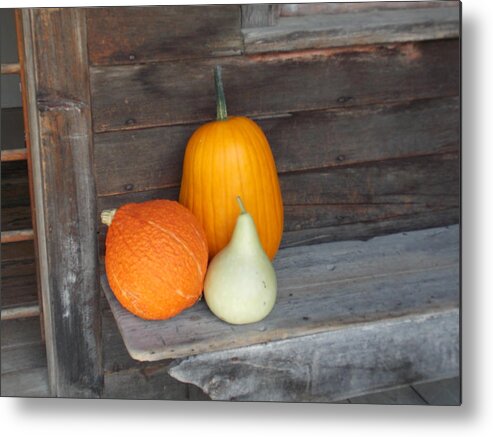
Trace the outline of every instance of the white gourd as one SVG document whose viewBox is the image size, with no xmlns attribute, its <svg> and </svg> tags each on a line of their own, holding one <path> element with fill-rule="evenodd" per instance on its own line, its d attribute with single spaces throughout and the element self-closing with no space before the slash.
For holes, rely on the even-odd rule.
<svg viewBox="0 0 493 437">
<path fill-rule="evenodd" d="M 275 271 L 270 260 L 262 248 L 253 218 L 244 208 L 239 195 L 237 198 L 241 211 L 239 215 L 230 241 L 227 246 L 214 257 L 208 268 L 204 285 L 204 296 L 207 304 L 212 312 L 220 319 L 232 324 L 244 324 L 257 322 L 265 318 L 271 311 L 276 301 L 277 289 L 277 283 Z"/>
</svg>

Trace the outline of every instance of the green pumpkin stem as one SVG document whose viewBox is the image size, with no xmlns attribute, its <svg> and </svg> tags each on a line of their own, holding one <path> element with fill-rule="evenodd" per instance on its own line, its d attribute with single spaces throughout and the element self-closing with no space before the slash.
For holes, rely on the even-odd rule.
<svg viewBox="0 0 493 437">
<path fill-rule="evenodd" d="M 227 120 L 227 110 L 224 89 L 222 81 L 221 66 L 217 65 L 215 68 L 214 73 L 215 84 L 216 96 L 217 116 L 217 120 Z"/>
</svg>

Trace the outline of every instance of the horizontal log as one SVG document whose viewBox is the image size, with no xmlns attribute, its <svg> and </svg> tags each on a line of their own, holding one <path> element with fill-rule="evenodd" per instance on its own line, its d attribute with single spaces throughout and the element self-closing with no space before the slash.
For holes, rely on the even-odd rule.
<svg viewBox="0 0 493 437">
<path fill-rule="evenodd" d="M 10 320 L 23 318 L 38 317 L 40 316 L 40 309 L 39 304 L 32 304 L 28 305 L 25 305 L 8 308 L 2 308 L 1 313 L 1 320 Z"/>
<path fill-rule="evenodd" d="M 454 3 L 456 8 L 448 7 L 405 8 L 387 9 L 361 10 L 357 12 L 330 14 L 321 14 L 280 18 L 277 26 L 243 30 L 246 53 L 281 52 L 296 50 L 347 46 L 359 44 L 377 44 L 399 42 L 419 41 L 459 37 L 460 29 L 460 20 L 459 3 Z"/>
<path fill-rule="evenodd" d="M 103 275 L 102 287 L 109 302 L 126 346 L 131 356 L 138 361 L 154 361 L 240 347 L 330 331 L 335 331 L 352 324 L 367 323 L 458 306 L 459 280 L 459 241 L 458 226 L 447 229 L 433 229 L 376 238 L 366 242 L 343 242 L 280 250 L 274 263 L 278 280 L 278 298 L 274 309 L 266 319 L 256 324 L 234 326 L 226 324 L 212 315 L 203 300 L 169 321 L 147 321 L 133 316 L 118 304 Z"/>
<path fill-rule="evenodd" d="M 236 349 L 210 353 L 189 357 L 171 365 L 170 374 L 180 381 L 197 385 L 214 400 L 306 402 L 331 402 L 362 395 L 373 391 L 432 378 L 443 378 L 455 376 L 459 370 L 459 310 L 455 309 L 434 313 L 346 327 L 336 331 Z"/>
<path fill-rule="evenodd" d="M 12 243 L 16 242 L 29 240 L 33 240 L 34 236 L 34 233 L 32 229 L 23 229 L 25 230 L 1 231 L 1 243 Z"/>
<path fill-rule="evenodd" d="M 27 149 L 23 148 L 24 149 L 10 149 L 2 150 L 1 153 L 1 162 L 13 161 L 26 160 L 27 158 Z"/>
<path fill-rule="evenodd" d="M 175 59 L 230 55 L 242 53 L 243 43 L 240 30 L 240 7 L 235 5 L 181 6 L 91 8 L 87 9 L 87 30 L 89 62 L 94 65 L 134 64 Z"/>
<path fill-rule="evenodd" d="M 459 41 L 450 40 L 397 44 L 357 46 L 294 52 L 287 54 L 267 54 L 222 58 L 223 77 L 230 114 L 261 116 L 322 109 L 459 95 Z M 215 117 L 213 71 L 218 59 L 202 59 L 155 64 L 91 68 L 91 85 L 93 96 L 94 131 L 98 132 L 207 121 Z"/>
<path fill-rule="evenodd" d="M 279 117 L 258 120 L 271 145 L 279 173 L 327 167 L 345 166 L 363 162 L 458 150 L 460 135 L 460 115 L 458 98 L 449 98 L 417 101 L 388 105 L 375 105 L 359 108 L 342 108 L 336 111 L 319 111 L 288 114 Z M 187 141 L 199 124 L 191 124 L 130 131 L 112 132 L 95 135 L 95 172 L 98 195 L 106 195 L 153 189 L 180 184 L 184 153 Z"/>
<path fill-rule="evenodd" d="M 11 63 L 9 64 L 1 64 L 1 74 L 19 74 L 20 72 L 20 64 L 18 63 Z"/>
</svg>

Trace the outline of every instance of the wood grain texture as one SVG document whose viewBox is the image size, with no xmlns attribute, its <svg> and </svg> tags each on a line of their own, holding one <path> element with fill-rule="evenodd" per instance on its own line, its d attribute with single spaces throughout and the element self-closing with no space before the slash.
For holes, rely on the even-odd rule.
<svg viewBox="0 0 493 437">
<path fill-rule="evenodd" d="M 1 296 L 1 302 L 2 310 L 9 308 L 13 308 L 20 305 L 38 304 L 36 273 L 36 266 L 33 241 L 24 241 L 22 242 L 6 244 L 2 248 L 1 275 L 2 279 Z"/>
<path fill-rule="evenodd" d="M 41 397 L 51 397 L 48 381 L 48 372 L 46 367 L 40 367 L 6 373 L 1 375 L 1 397 L 32 397 L 36 398 Z"/>
<path fill-rule="evenodd" d="M 121 7 L 105 8 L 87 8 L 88 46 L 89 60 L 92 65 L 110 65 L 165 61 L 185 58 L 212 57 L 239 54 L 243 51 L 243 43 L 240 28 L 241 24 L 240 5 L 204 5 L 198 6 Z"/>
<path fill-rule="evenodd" d="M 430 314 L 400 318 L 348 327 L 339 330 L 231 350 L 207 353 L 177 361 L 170 369 L 170 374 L 181 381 L 197 385 L 214 400 L 308 402 L 331 402 L 377 390 L 421 380 L 430 376 L 449 376 L 457 372 L 459 364 L 458 336 L 459 330 L 459 321 L 458 309 Z"/>
<path fill-rule="evenodd" d="M 274 155 L 278 172 L 299 171 L 327 167 L 347 166 L 364 162 L 454 151 L 458 151 L 460 134 L 459 109 L 459 98 L 450 98 L 408 102 L 401 104 L 379 105 L 357 108 L 342 108 L 336 111 L 319 111 L 295 113 L 273 118 L 256 120 L 267 136 Z M 199 124 L 189 124 L 131 131 L 109 132 L 95 135 L 95 173 L 98 195 L 111 195 L 180 185 L 185 147 L 192 133 L 198 128 Z"/>
<path fill-rule="evenodd" d="M 245 53 L 282 52 L 297 50 L 347 46 L 362 44 L 380 44 L 384 43 L 418 41 L 451 38 L 458 38 L 460 30 L 460 4 L 456 2 L 454 7 L 378 9 L 374 10 L 362 10 L 356 13 L 321 14 L 291 17 L 281 17 L 277 26 L 243 30 L 245 45 Z"/>
<path fill-rule="evenodd" d="M 368 238 L 386 233 L 440 226 L 458 223 L 460 214 L 459 180 L 460 170 L 458 153 L 424 156 L 413 158 L 369 162 L 353 166 L 344 166 L 280 174 L 280 181 L 284 204 L 285 220 L 282 247 L 358 238 Z M 172 187 L 98 198 L 98 212 L 110 208 L 116 208 L 128 202 L 138 202 L 155 198 L 178 199 L 179 186 Z M 104 245 L 105 226 L 100 225 L 100 246 Z"/>
<path fill-rule="evenodd" d="M 27 151 L 24 147 L 20 149 L 14 149 L 2 150 L 1 155 L 1 160 L 2 162 L 27 160 Z"/>
<path fill-rule="evenodd" d="M 460 377 L 455 377 L 438 381 L 418 383 L 419 384 L 413 384 L 413 389 L 430 405 L 453 406 L 458 406 L 462 404 L 461 380 Z"/>
<path fill-rule="evenodd" d="M 39 318 L 25 318 L 27 319 L 7 320 L 2 320 L 1 325 L 1 372 L 2 374 L 36 368 L 47 367 L 46 354 L 46 350 L 42 341 Z"/>
<path fill-rule="evenodd" d="M 367 404 L 390 405 L 426 405 L 426 402 L 413 390 L 411 386 L 407 386 L 398 388 L 351 398 L 347 401 L 352 404 Z"/>
<path fill-rule="evenodd" d="M 28 94 L 29 119 L 34 183 L 36 191 L 36 210 L 40 247 L 40 260 L 50 388 L 53 396 L 76 397 L 98 397 L 102 389 L 102 357 L 99 300 L 94 178 L 92 172 L 92 136 L 85 20 L 84 11 L 76 8 L 58 9 L 26 9 L 22 11 L 26 57 L 26 90 Z"/>
<path fill-rule="evenodd" d="M 366 242 L 343 242 L 281 250 L 274 263 L 278 279 L 278 300 L 271 314 L 264 321 L 249 325 L 235 326 L 224 323 L 212 315 L 203 301 L 172 319 L 165 321 L 144 321 L 127 312 L 116 300 L 103 275 L 102 285 L 129 353 L 137 361 L 151 361 L 241 347 L 306 335 L 343 329 L 351 325 L 457 307 L 458 303 L 458 225 L 445 229 L 441 228 L 376 238 Z"/>
<path fill-rule="evenodd" d="M 378 10 L 383 11 L 391 9 L 431 8 L 448 7 L 457 7 L 458 2 L 454 1 L 407 1 L 403 2 L 395 1 L 381 1 L 379 2 L 341 2 L 309 3 L 281 4 L 280 16 L 300 16 L 320 14 L 337 14 L 353 12 L 367 11 L 371 10 L 373 11 Z"/>
<path fill-rule="evenodd" d="M 245 4 L 241 6 L 241 26 L 243 29 L 248 28 L 252 28 L 276 25 L 278 21 L 281 5 L 275 4 Z"/>
<path fill-rule="evenodd" d="M 372 45 L 292 52 L 287 55 L 267 54 L 222 58 L 223 77 L 229 113 L 251 116 L 271 115 L 331 108 L 459 95 L 459 44 L 457 39 L 430 42 L 395 44 L 376 46 Z M 195 122 L 210 120 L 215 116 L 213 69 L 217 62 L 216 58 L 156 64 L 91 68 L 91 83 L 93 98 L 94 131 L 99 132 Z"/>
<path fill-rule="evenodd" d="M 187 384 L 182 383 L 173 378 L 168 374 L 167 367 L 159 364 L 138 369 L 129 369 L 114 373 L 110 372 L 105 373 L 105 378 L 103 398 L 118 399 L 135 399 L 150 400 L 154 399 L 167 400 L 188 400 L 188 394 L 189 392 Z"/>
</svg>

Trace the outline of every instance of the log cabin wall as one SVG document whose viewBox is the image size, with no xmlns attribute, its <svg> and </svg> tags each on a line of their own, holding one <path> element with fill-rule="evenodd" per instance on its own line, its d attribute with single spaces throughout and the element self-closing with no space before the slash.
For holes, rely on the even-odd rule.
<svg viewBox="0 0 493 437">
<path fill-rule="evenodd" d="M 188 138 L 199 125 L 215 118 L 213 69 L 216 64 L 222 65 L 229 114 L 248 115 L 259 123 L 269 139 L 277 163 L 285 207 L 285 228 L 282 246 L 357 238 L 367 238 L 380 234 L 458 223 L 459 217 L 459 69 L 458 4 L 454 2 L 385 4 L 248 5 L 123 8 L 98 8 L 86 10 L 94 134 L 94 164 L 99 210 L 131 202 L 161 197 L 174 199 L 178 196 L 183 155 Z M 381 26 L 368 26 L 382 9 L 387 14 Z"/>
</svg>

